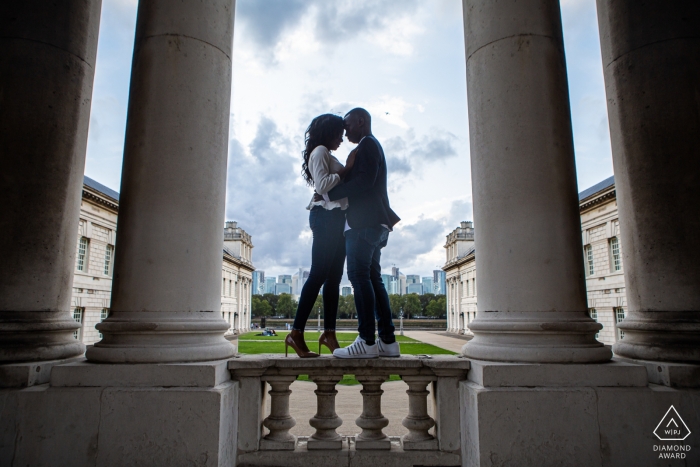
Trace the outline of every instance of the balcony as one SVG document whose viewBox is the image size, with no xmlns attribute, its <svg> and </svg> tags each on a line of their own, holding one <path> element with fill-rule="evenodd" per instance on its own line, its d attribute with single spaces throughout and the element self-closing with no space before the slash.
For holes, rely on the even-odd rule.
<svg viewBox="0 0 700 467">
<path fill-rule="evenodd" d="M 285 358 L 277 355 L 262 356 L 244 356 L 228 361 L 232 379 L 239 382 L 238 417 L 238 448 L 237 465 L 249 466 L 292 465 L 306 466 L 417 465 L 434 466 L 461 465 L 459 382 L 466 379 L 470 364 L 468 360 L 452 356 L 430 357 L 406 356 L 394 359 L 344 360 L 327 357 L 312 359 Z M 382 431 L 390 422 L 382 413 L 382 385 L 390 375 L 399 375 L 408 386 L 408 406 L 401 423 L 409 432 L 401 437 L 389 437 Z M 307 375 L 316 385 L 317 412 L 310 419 L 304 436 L 295 436 L 289 431 L 303 421 L 294 419 L 290 413 L 290 386 L 300 375 Z M 342 420 L 335 412 L 336 384 L 347 374 L 353 374 L 362 385 L 362 407 L 357 407 L 357 420 Z M 355 436 L 341 436 L 336 429 L 353 422 L 358 428 Z M 432 404 L 433 417 L 429 416 L 428 404 Z"/>
</svg>

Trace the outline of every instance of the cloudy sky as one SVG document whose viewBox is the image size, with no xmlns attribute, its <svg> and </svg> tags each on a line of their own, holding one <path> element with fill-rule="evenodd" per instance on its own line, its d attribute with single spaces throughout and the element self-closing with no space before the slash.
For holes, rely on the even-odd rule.
<svg viewBox="0 0 700 467">
<path fill-rule="evenodd" d="M 312 193 L 300 176 L 304 132 L 313 117 L 322 113 L 343 113 L 359 105 L 373 113 L 373 132 L 384 146 L 389 168 L 390 200 L 401 219 L 383 252 L 382 265 L 389 270 L 394 263 L 406 274 L 432 275 L 432 270 L 445 263 L 444 238 L 462 220 L 472 220 L 472 214 L 462 9 L 460 0 L 238 0 L 236 10 L 226 220 L 235 220 L 252 235 L 254 264 L 268 275 L 288 274 L 300 267 L 309 268 L 311 237 L 305 207 Z M 112 188 L 119 190 L 137 0 L 103 0 L 103 6 L 85 174 Z M 561 0 L 579 184 L 580 191 L 613 174 L 595 5 L 595 0 Z M 346 140 L 335 154 L 342 162 L 353 145 Z"/>
</svg>

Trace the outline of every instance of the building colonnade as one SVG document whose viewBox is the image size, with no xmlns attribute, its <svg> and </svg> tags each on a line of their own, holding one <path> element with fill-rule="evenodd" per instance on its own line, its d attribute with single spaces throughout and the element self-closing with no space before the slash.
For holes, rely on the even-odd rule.
<svg viewBox="0 0 700 467">
<path fill-rule="evenodd" d="M 224 201 L 234 5 L 224 0 L 199 5 L 152 0 L 139 3 L 126 138 L 111 316 L 99 325 L 104 338 L 86 354 L 90 362 L 189 361 L 228 358 L 233 351 L 222 335 L 228 327 L 219 314 L 219 258 Z M 480 312 L 471 324 L 475 337 L 465 348 L 465 355 L 481 360 L 606 362 L 612 355 L 593 338 L 599 327 L 587 317 L 572 136 L 560 13 L 557 1 L 536 0 L 511 4 L 471 0 L 464 2 L 468 92 L 475 216 L 479 231 Z M 656 39 L 667 38 L 678 46 L 665 53 L 662 46 L 644 42 L 626 27 L 627 3 L 598 1 L 620 209 L 620 222 L 630 299 L 629 317 L 621 326 L 628 337 L 616 352 L 634 358 L 696 362 L 700 298 L 697 263 L 698 247 L 691 239 L 698 230 L 692 202 L 698 183 L 698 149 L 693 136 L 699 122 L 675 108 L 667 111 L 669 102 L 688 102 L 696 86 L 697 63 L 686 59 L 697 45 L 673 27 L 655 29 Z M 14 174 L 14 185 L 3 187 L 4 199 L 15 208 L 4 210 L 1 320 L 4 336 L 3 361 L 58 359 L 82 354 L 82 347 L 71 339 L 75 326 L 68 314 L 75 239 L 74 219 L 79 207 L 99 16 L 99 1 L 38 13 L 17 7 L 20 21 L 26 23 L 3 53 L 30 58 L 4 78 L 33 112 L 20 110 L 11 98 L 6 106 L 18 116 L 3 125 L 3 138 L 17 148 L 31 131 L 34 144 L 3 160 L 5 172 Z M 21 215 L 36 197 L 17 198 L 40 181 L 39 193 L 62 194 L 40 198 L 48 206 L 31 206 L 38 219 L 59 226 L 54 237 L 41 236 Z M 627 62 L 643 66 L 674 85 L 650 87 L 651 76 L 640 76 L 620 65 Z M 658 9 L 664 10 L 666 21 L 676 21 L 675 7 L 649 7 L 640 11 L 640 21 L 652 21 Z M 60 93 L 44 92 L 22 73 L 36 74 L 49 69 L 43 88 L 60 89 Z M 55 258 L 47 268 L 46 255 L 28 253 L 16 242 L 40 245 Z M 61 140 L 41 129 L 61 119 Z M 49 37 L 44 25 L 49 14 L 60 19 Z M 673 198 L 672 209 L 657 209 L 659 199 Z M 679 235 L 666 236 L 659 225 L 674 225 Z M 653 120 L 656 130 L 636 138 Z M 44 42 L 53 40 L 61 46 L 60 53 Z M 651 246 L 659 243 L 666 247 L 662 256 Z M 67 58 L 76 65 L 68 70 L 62 65 Z M 158 332 L 143 331 L 157 322 Z M 28 304 L 19 297 L 37 297 Z"/>
</svg>

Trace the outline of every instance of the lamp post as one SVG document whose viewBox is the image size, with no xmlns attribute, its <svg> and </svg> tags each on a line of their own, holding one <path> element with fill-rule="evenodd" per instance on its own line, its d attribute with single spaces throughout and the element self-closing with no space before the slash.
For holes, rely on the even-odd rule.
<svg viewBox="0 0 700 467">
<path fill-rule="evenodd" d="M 318 310 L 317 319 L 317 330 L 320 334 L 321 330 L 321 309 L 319 306 Z"/>
<path fill-rule="evenodd" d="M 400 317 L 400 335 L 402 336 L 404 335 L 403 326 L 403 310 L 404 309 L 400 308 L 399 319 Z"/>
</svg>

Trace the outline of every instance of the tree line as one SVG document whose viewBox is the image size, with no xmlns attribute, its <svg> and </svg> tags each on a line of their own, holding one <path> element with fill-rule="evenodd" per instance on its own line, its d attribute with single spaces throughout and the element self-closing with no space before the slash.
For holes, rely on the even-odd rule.
<svg viewBox="0 0 700 467">
<path fill-rule="evenodd" d="M 445 295 L 426 294 L 422 295 L 414 294 L 389 295 L 391 310 L 394 318 L 398 318 L 401 310 L 405 319 L 409 319 L 417 317 L 446 318 L 446 300 Z M 252 317 L 268 317 L 277 316 L 289 319 L 294 319 L 298 303 L 290 294 L 283 294 L 277 295 L 269 293 L 262 295 L 252 295 Z M 353 295 L 339 296 L 338 319 L 355 319 L 357 314 Z M 310 319 L 316 318 L 319 310 L 323 319 L 324 311 L 322 295 L 318 294 Z"/>
</svg>

